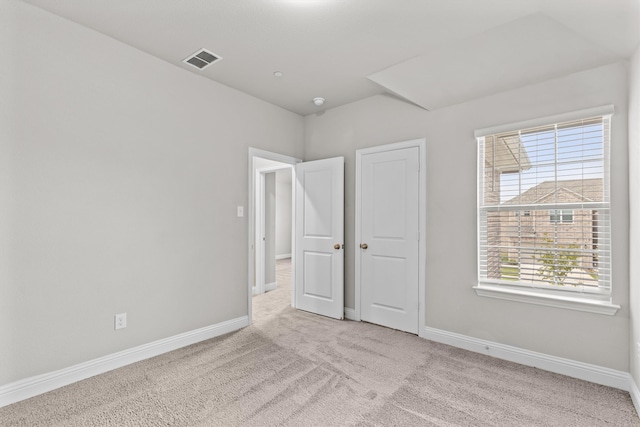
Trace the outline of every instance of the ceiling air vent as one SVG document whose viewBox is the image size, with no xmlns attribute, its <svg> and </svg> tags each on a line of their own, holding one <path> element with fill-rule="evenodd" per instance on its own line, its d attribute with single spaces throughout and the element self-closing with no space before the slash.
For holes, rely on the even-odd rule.
<svg viewBox="0 0 640 427">
<path fill-rule="evenodd" d="M 205 49 L 202 49 L 183 60 L 183 62 L 191 65 L 201 70 L 207 67 L 217 61 L 223 58 Z"/>
</svg>

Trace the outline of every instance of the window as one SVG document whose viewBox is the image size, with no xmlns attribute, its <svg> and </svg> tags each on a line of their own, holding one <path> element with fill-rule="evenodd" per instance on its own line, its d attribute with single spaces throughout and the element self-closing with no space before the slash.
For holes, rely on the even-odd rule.
<svg viewBox="0 0 640 427">
<path fill-rule="evenodd" d="M 479 236 L 478 249 L 479 283 L 475 291 L 490 289 L 494 291 L 537 295 L 549 299 L 569 298 L 611 303 L 610 209 L 609 192 L 609 134 L 611 107 L 607 114 L 589 115 L 564 121 L 536 121 L 534 126 L 510 130 L 503 127 L 496 132 L 476 131 L 479 153 L 478 177 L 479 189 L 478 200 Z"/>
<path fill-rule="evenodd" d="M 550 222 L 561 223 L 573 223 L 573 210 L 566 209 L 562 210 L 558 209 L 554 209 L 549 212 Z"/>
</svg>

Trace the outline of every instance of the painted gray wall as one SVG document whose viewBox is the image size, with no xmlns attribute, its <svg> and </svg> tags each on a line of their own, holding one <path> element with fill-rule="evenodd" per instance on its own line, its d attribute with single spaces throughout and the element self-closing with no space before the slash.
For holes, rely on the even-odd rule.
<svg viewBox="0 0 640 427">
<path fill-rule="evenodd" d="M 276 205 L 276 255 L 281 257 L 291 255 L 292 229 L 292 173 L 291 168 L 276 172 L 276 196 L 277 200 Z"/>
<path fill-rule="evenodd" d="M 145 54 L 122 43 L 16 0 L 0 0 L 0 173 L 0 385 L 66 367 L 146 343 L 246 315 L 247 311 L 247 217 L 236 218 L 236 205 L 247 206 L 247 159 L 249 146 L 302 158 L 303 119 L 299 116 Z M 128 328 L 114 332 L 114 313 L 128 313 Z"/>
<path fill-rule="evenodd" d="M 630 300 L 629 305 L 631 309 L 630 362 L 630 371 L 636 383 L 640 385 L 640 256 L 640 45 L 631 59 L 629 74 L 629 162 L 630 216 L 630 228 L 629 232 L 630 240 Z"/>
<path fill-rule="evenodd" d="M 275 272 L 276 240 L 276 173 L 272 172 L 265 174 L 265 284 L 273 283 L 276 281 Z"/>
<path fill-rule="evenodd" d="M 627 93 L 627 63 L 619 63 L 579 73 L 430 112 L 389 96 L 374 97 L 305 117 L 305 161 L 335 156 L 345 156 L 345 233 L 347 249 L 345 263 L 346 306 L 354 308 L 354 226 L 355 150 L 422 137 L 427 140 L 427 197 L 426 326 L 624 371 L 628 370 L 629 340 L 628 198 Z M 552 115 L 611 103 L 615 104 L 616 113 L 612 121 L 612 167 L 613 265 L 613 300 L 623 308 L 614 317 L 480 297 L 472 289 L 477 279 L 476 170 L 477 148 L 473 133 L 475 129 Z"/>
<path fill-rule="evenodd" d="M 303 158 L 302 138 L 306 137 L 306 159 L 343 155 L 346 159 L 346 244 L 353 249 L 355 149 L 426 136 L 428 142 L 427 297 L 426 325 L 625 371 L 630 351 L 634 357 L 630 370 L 640 384 L 638 352 L 628 346 L 640 340 L 640 314 L 628 306 L 640 307 L 640 271 L 632 264 L 629 272 L 628 234 L 633 240 L 632 259 L 638 259 L 640 236 L 639 118 L 640 53 L 634 55 L 628 81 L 625 64 L 612 65 L 431 112 L 383 95 L 303 118 L 170 65 L 102 35 L 15 0 L 0 0 L 0 207 L 0 385 L 67 366 L 246 314 L 246 220 L 235 216 L 236 205 L 247 206 L 247 147 L 254 147 Z M 476 281 L 475 152 L 473 129 L 605 104 L 616 104 L 613 128 L 614 301 L 624 308 L 611 317 L 477 297 L 470 288 Z M 353 250 L 346 252 L 347 306 L 354 307 Z M 113 332 L 113 314 L 128 312 L 129 328 Z M 632 175 L 628 187 L 627 137 L 628 129 Z M 629 187 L 634 215 L 627 228 Z M 631 90 L 627 123 L 627 80 Z"/>
</svg>

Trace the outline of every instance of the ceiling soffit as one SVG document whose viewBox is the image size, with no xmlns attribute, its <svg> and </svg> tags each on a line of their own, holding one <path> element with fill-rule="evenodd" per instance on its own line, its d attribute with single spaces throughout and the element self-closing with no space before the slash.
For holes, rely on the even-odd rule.
<svg viewBox="0 0 640 427">
<path fill-rule="evenodd" d="M 511 22 L 474 37 L 430 49 L 427 53 L 400 63 L 367 77 L 389 91 L 426 109 L 431 110 L 527 85 L 621 60 L 620 56 L 595 44 L 543 14 L 535 14 Z"/>
</svg>

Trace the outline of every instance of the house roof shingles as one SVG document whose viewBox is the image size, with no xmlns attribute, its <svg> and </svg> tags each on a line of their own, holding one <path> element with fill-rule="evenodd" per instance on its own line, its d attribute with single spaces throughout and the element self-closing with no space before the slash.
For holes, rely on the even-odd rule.
<svg viewBox="0 0 640 427">
<path fill-rule="evenodd" d="M 581 179 L 557 181 L 545 181 L 504 202 L 507 205 L 521 204 L 552 203 L 557 202 L 561 203 L 582 202 L 594 202 L 603 201 L 603 178 L 595 178 L 593 179 Z M 551 199 L 555 195 L 557 195 L 556 200 Z"/>
</svg>

